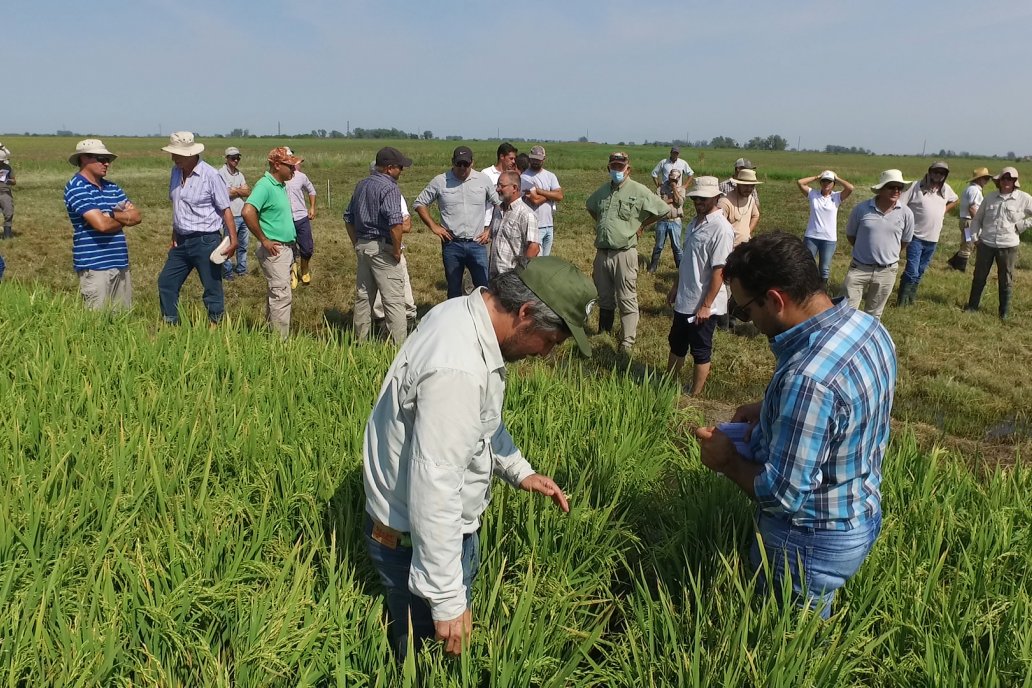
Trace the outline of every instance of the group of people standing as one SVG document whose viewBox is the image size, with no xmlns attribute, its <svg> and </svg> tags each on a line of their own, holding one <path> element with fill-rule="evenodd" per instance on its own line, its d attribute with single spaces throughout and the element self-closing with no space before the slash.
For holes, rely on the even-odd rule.
<svg viewBox="0 0 1032 688">
<path fill-rule="evenodd" d="M 246 274 L 248 238 L 251 234 L 261 243 L 256 253 L 262 272 L 268 283 L 266 316 L 273 329 L 285 338 L 290 329 L 291 289 L 311 282 L 310 262 L 314 249 L 310 220 L 315 217 L 315 187 L 299 168 L 304 160 L 285 147 L 272 148 L 267 158 L 268 170 L 251 188 L 239 168 L 241 153 L 235 146 L 225 149 L 225 163 L 218 171 L 200 157 L 206 146 L 194 140 L 192 132 L 174 132 L 162 150 L 170 154 L 172 163 L 168 193 L 172 209 L 172 224 L 167 258 L 157 280 L 162 320 L 173 325 L 179 322 L 178 300 L 182 287 L 192 271 L 198 273 L 210 324 L 217 325 L 225 315 L 224 281 Z M 106 178 L 111 164 L 117 157 L 98 138 L 80 141 L 68 161 L 79 169 L 66 186 L 64 200 L 73 230 L 73 265 L 79 277 L 80 291 L 89 308 L 131 308 L 133 291 L 124 228 L 140 224 L 141 214 L 118 185 Z M 293 260 L 296 247 L 301 261 Z"/>
</svg>

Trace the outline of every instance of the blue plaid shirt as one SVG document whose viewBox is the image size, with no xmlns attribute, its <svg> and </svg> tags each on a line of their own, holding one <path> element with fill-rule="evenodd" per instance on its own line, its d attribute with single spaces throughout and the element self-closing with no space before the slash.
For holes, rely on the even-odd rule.
<svg viewBox="0 0 1032 688">
<path fill-rule="evenodd" d="M 773 338 L 770 345 L 776 358 L 776 368 L 763 399 L 759 424 L 752 434 L 751 447 L 756 460 L 765 463 L 764 471 L 754 479 L 754 488 L 760 509 L 799 526 L 833 530 L 851 530 L 880 513 L 880 486 L 896 378 L 896 356 L 893 341 L 878 320 L 849 306 L 844 299 L 837 299 L 833 307 Z"/>
<path fill-rule="evenodd" d="M 391 244 L 390 228 L 403 223 L 400 191 L 396 182 L 390 175 L 376 171 L 358 182 L 351 199 L 343 214 L 344 222 L 353 226 L 358 239 L 384 240 Z"/>
</svg>

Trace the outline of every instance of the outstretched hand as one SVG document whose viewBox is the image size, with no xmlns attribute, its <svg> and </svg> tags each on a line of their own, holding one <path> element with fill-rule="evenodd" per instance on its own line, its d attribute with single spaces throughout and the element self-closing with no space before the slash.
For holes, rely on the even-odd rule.
<svg viewBox="0 0 1032 688">
<path fill-rule="evenodd" d="M 550 497 L 555 504 L 565 513 L 569 512 L 569 504 L 561 488 L 549 477 L 534 473 L 523 480 L 519 485 L 520 488 L 528 492 L 541 494 Z"/>
</svg>

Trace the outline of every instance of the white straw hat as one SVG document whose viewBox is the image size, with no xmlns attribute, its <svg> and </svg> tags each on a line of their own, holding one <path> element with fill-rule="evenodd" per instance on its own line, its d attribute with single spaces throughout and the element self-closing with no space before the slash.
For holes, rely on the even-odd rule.
<svg viewBox="0 0 1032 688">
<path fill-rule="evenodd" d="M 97 139 L 87 139 L 79 142 L 76 146 L 76 151 L 68 159 L 71 165 L 79 166 L 79 156 L 82 154 L 95 155 L 104 155 L 109 156 L 113 159 L 118 157 L 107 150 L 101 140 Z"/>
<path fill-rule="evenodd" d="M 904 179 L 901 171 L 897 169 L 890 169 L 882 172 L 880 176 L 879 183 L 870 187 L 872 191 L 878 191 L 884 186 L 889 183 L 899 183 L 905 185 L 912 183 Z"/>
<path fill-rule="evenodd" d="M 718 177 L 708 176 L 701 176 L 696 178 L 692 188 L 686 193 L 690 197 L 710 198 L 721 195 Z"/>
<path fill-rule="evenodd" d="M 171 133 L 169 141 L 169 145 L 162 148 L 163 151 L 184 156 L 191 156 L 200 154 L 205 148 L 203 144 L 195 143 L 193 133 L 188 131 L 182 131 Z"/>
<path fill-rule="evenodd" d="M 230 245 L 230 237 L 227 235 L 213 251 L 210 255 L 210 262 L 217 264 L 221 264 L 225 263 L 228 257 L 223 253 Z"/>
</svg>

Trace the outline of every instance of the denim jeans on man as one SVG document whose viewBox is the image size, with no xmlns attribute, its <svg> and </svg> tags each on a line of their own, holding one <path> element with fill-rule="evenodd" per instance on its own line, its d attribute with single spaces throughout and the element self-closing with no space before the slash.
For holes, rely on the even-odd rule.
<svg viewBox="0 0 1032 688">
<path fill-rule="evenodd" d="M 750 561 L 754 570 L 761 573 L 760 586 L 770 586 L 780 599 L 786 564 L 790 575 L 793 599 L 797 606 L 818 610 L 822 618 L 829 619 L 836 590 L 841 587 L 854 575 L 869 553 L 881 530 L 882 521 L 881 512 L 850 531 L 838 531 L 795 526 L 787 521 L 761 512 L 756 521 L 756 537 L 750 549 Z M 768 581 L 762 571 L 763 562 L 759 548 L 761 539 L 765 552 L 765 557 L 773 580 Z"/>
<path fill-rule="evenodd" d="M 488 286 L 488 249 L 486 245 L 480 244 L 472 239 L 464 239 L 456 238 L 449 241 L 444 242 L 442 246 L 442 256 L 447 286 L 447 298 L 454 298 L 464 295 L 462 280 L 464 269 L 468 269 L 474 287 Z"/>
<path fill-rule="evenodd" d="M 915 237 L 907 247 L 907 258 L 906 265 L 900 283 L 918 284 L 931 261 L 937 248 L 937 242 L 923 240 Z"/>
<path fill-rule="evenodd" d="M 411 619 L 413 649 L 417 654 L 426 640 L 433 639 L 436 633 L 429 604 L 426 600 L 411 593 L 408 585 L 413 548 L 399 544 L 393 549 L 372 538 L 373 521 L 366 513 L 364 521 L 365 543 L 371 559 L 385 589 L 385 600 L 388 618 L 388 630 L 392 645 L 397 657 L 402 660 L 405 656 L 409 639 L 409 619 Z M 467 609 L 471 607 L 471 591 L 480 566 L 479 535 L 475 532 L 463 537 L 461 563 L 466 594 Z"/>
<path fill-rule="evenodd" d="M 178 303 L 180 291 L 191 271 L 196 269 L 203 286 L 203 301 L 208 311 L 209 320 L 214 323 L 218 323 L 224 315 L 223 266 L 210 262 L 210 255 L 222 240 L 221 232 L 212 232 L 187 235 L 176 235 L 176 246 L 169 250 L 166 262 L 158 278 L 159 302 L 164 321 L 174 324 L 179 322 Z"/>
<path fill-rule="evenodd" d="M 236 263 L 235 268 L 232 263 L 232 255 L 224 264 L 224 272 L 226 276 L 233 274 L 242 275 L 246 274 L 248 261 L 247 254 L 250 233 L 247 229 L 242 216 L 234 216 L 238 241 L 238 247 L 236 251 Z"/>
<path fill-rule="evenodd" d="M 658 269 L 664 247 L 669 234 L 674 258 L 675 267 L 679 267 L 682 256 L 681 222 L 672 220 L 661 220 L 656 224 L 655 235 L 655 243 L 648 271 L 654 273 Z"/>
<path fill-rule="evenodd" d="M 821 279 L 825 281 L 829 280 L 832 262 L 836 247 L 837 242 L 832 240 L 825 240 L 807 237 L 804 237 L 804 244 L 814 258 L 818 260 L 818 263 Z"/>
<path fill-rule="evenodd" d="M 540 242 L 540 249 L 539 256 L 550 256 L 554 237 L 554 226 L 548 226 L 542 227 L 538 226 L 538 231 Z"/>
</svg>

